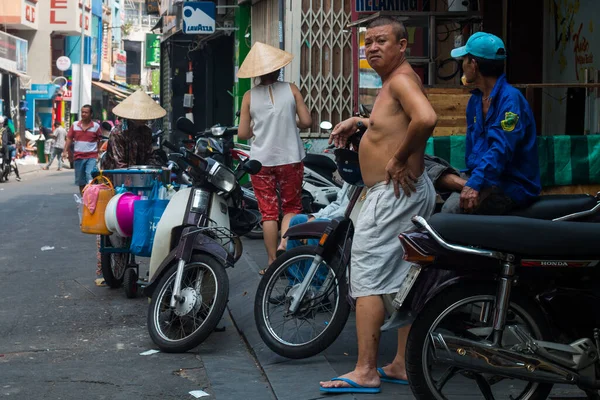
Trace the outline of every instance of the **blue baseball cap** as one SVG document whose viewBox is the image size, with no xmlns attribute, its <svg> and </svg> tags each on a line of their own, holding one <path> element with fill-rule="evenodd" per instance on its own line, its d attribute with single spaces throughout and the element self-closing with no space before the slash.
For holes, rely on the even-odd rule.
<svg viewBox="0 0 600 400">
<path fill-rule="evenodd" d="M 477 57 L 490 60 L 504 60 L 506 57 L 506 51 L 502 39 L 492 34 L 481 32 L 477 32 L 469 38 L 465 46 L 453 49 L 450 54 L 454 58 L 458 58 L 466 56 L 468 54 Z"/>
</svg>

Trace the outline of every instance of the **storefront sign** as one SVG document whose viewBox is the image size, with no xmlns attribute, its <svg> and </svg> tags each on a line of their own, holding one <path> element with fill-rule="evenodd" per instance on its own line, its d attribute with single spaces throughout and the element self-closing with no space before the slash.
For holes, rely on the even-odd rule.
<svg viewBox="0 0 600 400">
<path fill-rule="evenodd" d="M 149 67 L 155 66 L 160 66 L 160 46 L 161 42 L 160 39 L 160 35 L 152 34 L 146 34 L 146 45 L 145 49 L 146 57 L 146 66 Z"/>
<path fill-rule="evenodd" d="M 113 53 L 113 60 L 118 63 L 122 63 L 126 64 L 127 62 L 127 54 L 125 51 L 119 50 L 115 50 Z"/>
<path fill-rule="evenodd" d="M 37 0 L 23 0 L 22 24 L 29 27 L 36 29 L 38 29 Z"/>
<path fill-rule="evenodd" d="M 27 61 L 28 43 L 27 41 L 5 33 L 0 31 L 0 68 L 1 68 L 11 71 L 16 71 L 26 73 L 27 71 Z"/>
<path fill-rule="evenodd" d="M 422 8 L 419 6 L 420 0 L 355 0 L 355 11 L 362 13 L 367 12 L 390 11 L 418 11 Z"/>
<path fill-rule="evenodd" d="M 127 65 L 125 64 L 115 64 L 114 68 L 115 72 L 115 79 L 123 81 L 126 80 Z"/>
<path fill-rule="evenodd" d="M 66 34 L 74 34 L 81 33 L 81 26 L 85 25 L 85 34 L 89 36 L 91 35 L 91 0 L 83 0 L 85 7 L 85 21 L 82 21 L 82 7 L 80 7 L 80 0 L 45 0 L 49 2 L 50 11 L 48 17 L 49 29 Z"/>
<path fill-rule="evenodd" d="M 215 31 L 215 2 L 185 2 L 183 6 L 183 34 L 213 34 Z"/>
</svg>

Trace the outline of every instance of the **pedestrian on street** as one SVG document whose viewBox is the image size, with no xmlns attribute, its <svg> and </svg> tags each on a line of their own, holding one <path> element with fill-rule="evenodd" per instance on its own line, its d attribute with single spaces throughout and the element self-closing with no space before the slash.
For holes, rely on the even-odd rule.
<svg viewBox="0 0 600 400">
<path fill-rule="evenodd" d="M 44 155 L 45 161 L 48 162 L 53 152 L 54 145 L 55 141 L 53 136 L 51 132 L 50 132 L 48 128 L 42 127 L 41 130 L 42 131 L 45 138 Z"/>
<path fill-rule="evenodd" d="M 64 155 L 73 143 L 75 179 L 75 182 L 79 187 L 81 194 L 83 189 L 92 179 L 92 171 L 96 168 L 98 155 L 99 143 L 102 137 L 100 124 L 92 121 L 93 111 L 91 105 L 84 105 L 81 109 L 81 119 L 73 124 L 68 133 L 64 151 Z"/>
<path fill-rule="evenodd" d="M 2 145 L 2 151 L 4 151 L 7 156 L 7 160 L 10 164 L 15 173 L 17 181 L 21 181 L 16 160 L 17 152 L 15 134 L 11 126 L 11 122 L 9 118 L 0 116 L 0 137 Z"/>
<path fill-rule="evenodd" d="M 44 169 L 49 171 L 49 168 L 52 164 L 55 158 L 59 159 L 58 160 L 58 171 L 61 171 L 63 162 L 63 153 L 65 148 L 67 132 L 61 125 L 58 121 L 54 123 L 55 130 L 51 137 L 55 140 L 53 149 L 50 160 Z"/>
<path fill-rule="evenodd" d="M 358 360 L 353 371 L 340 377 L 320 383 L 322 392 L 379 393 L 382 380 L 406 385 L 405 350 L 411 321 L 407 319 L 398 331 L 397 353 L 392 364 L 380 368 L 377 363 L 380 329 L 384 321 L 386 305 L 397 294 L 411 266 L 403 258 L 403 250 L 397 235 L 413 227 L 411 216 L 418 215 L 428 219 L 434 211 L 436 196 L 434 186 L 425 170 L 424 154 L 427 142 L 437 124 L 437 116 L 426 96 L 420 79 L 406 59 L 408 36 L 404 24 L 391 17 L 379 17 L 368 24 L 365 39 L 366 56 L 370 65 L 382 79 L 382 87 L 379 92 L 370 118 L 353 117 L 335 125 L 331 139 L 338 147 L 345 147 L 348 138 L 362 127 L 368 127 L 359 146 L 359 161 L 362 178 L 368 192 L 358 216 L 351 250 L 350 293 L 356 299 L 356 321 L 358 345 Z"/>
<path fill-rule="evenodd" d="M 268 267 L 275 260 L 277 253 L 285 251 L 285 244 L 280 244 L 278 250 L 279 234 L 279 201 L 277 195 L 277 187 L 279 191 L 283 218 L 280 232 L 285 233 L 293 216 L 302 212 L 301 195 L 304 167 L 302 161 L 305 156 L 303 144 L 298 130 L 309 128 L 312 124 L 311 116 L 299 90 L 294 83 L 278 81 L 281 69 L 292 61 L 294 55 L 257 41 L 246 57 L 237 74 L 238 78 L 257 78 L 259 84 L 244 94 L 238 131 L 238 138 L 244 140 L 254 138 L 251 145 L 251 157 L 262 163 L 263 167 L 259 173 L 250 177 L 262 216 L 264 241 L 268 257 Z M 264 275 L 266 268 L 259 272 Z"/>
</svg>

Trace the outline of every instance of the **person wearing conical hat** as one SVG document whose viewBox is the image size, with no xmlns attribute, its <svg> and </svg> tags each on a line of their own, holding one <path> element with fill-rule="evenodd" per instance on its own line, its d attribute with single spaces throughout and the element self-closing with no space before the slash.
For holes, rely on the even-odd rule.
<svg viewBox="0 0 600 400">
<path fill-rule="evenodd" d="M 282 242 L 278 251 L 279 233 L 278 223 L 280 213 L 276 190 L 279 186 L 283 219 L 280 232 L 285 233 L 293 216 L 302 212 L 301 195 L 303 175 L 303 165 L 302 161 L 305 156 L 304 147 L 299 134 L 299 129 L 309 128 L 312 124 L 311 116 L 298 88 L 292 83 L 278 81 L 281 69 L 293 60 L 292 54 L 257 41 L 253 46 L 240 67 L 237 74 L 238 78 L 255 78 L 256 86 L 246 93 L 243 98 L 237 137 L 244 140 L 253 138 L 251 146 L 251 157 L 261 162 L 263 166 L 262 170 L 251 178 L 252 183 L 262 216 L 264 241 L 268 256 L 268 265 L 272 264 L 278 252 L 285 251 L 285 246 Z M 265 270 L 259 272 L 264 275 Z"/>
<path fill-rule="evenodd" d="M 153 159 L 152 130 L 145 124 L 150 120 L 162 118 L 167 112 L 142 90 L 138 90 L 123 101 L 111 111 L 124 121 L 113 129 L 108 140 L 107 150 L 101 165 L 101 169 L 114 169 L 125 168 L 135 165 L 160 165 L 160 161 Z"/>
</svg>

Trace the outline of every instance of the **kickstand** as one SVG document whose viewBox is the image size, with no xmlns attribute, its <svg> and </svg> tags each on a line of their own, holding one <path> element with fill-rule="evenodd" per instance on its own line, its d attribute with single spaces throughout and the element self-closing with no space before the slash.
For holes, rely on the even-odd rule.
<svg viewBox="0 0 600 400">
<path fill-rule="evenodd" d="M 600 400 L 600 395 L 599 395 L 597 390 L 585 390 L 585 392 L 589 400 Z"/>
</svg>

